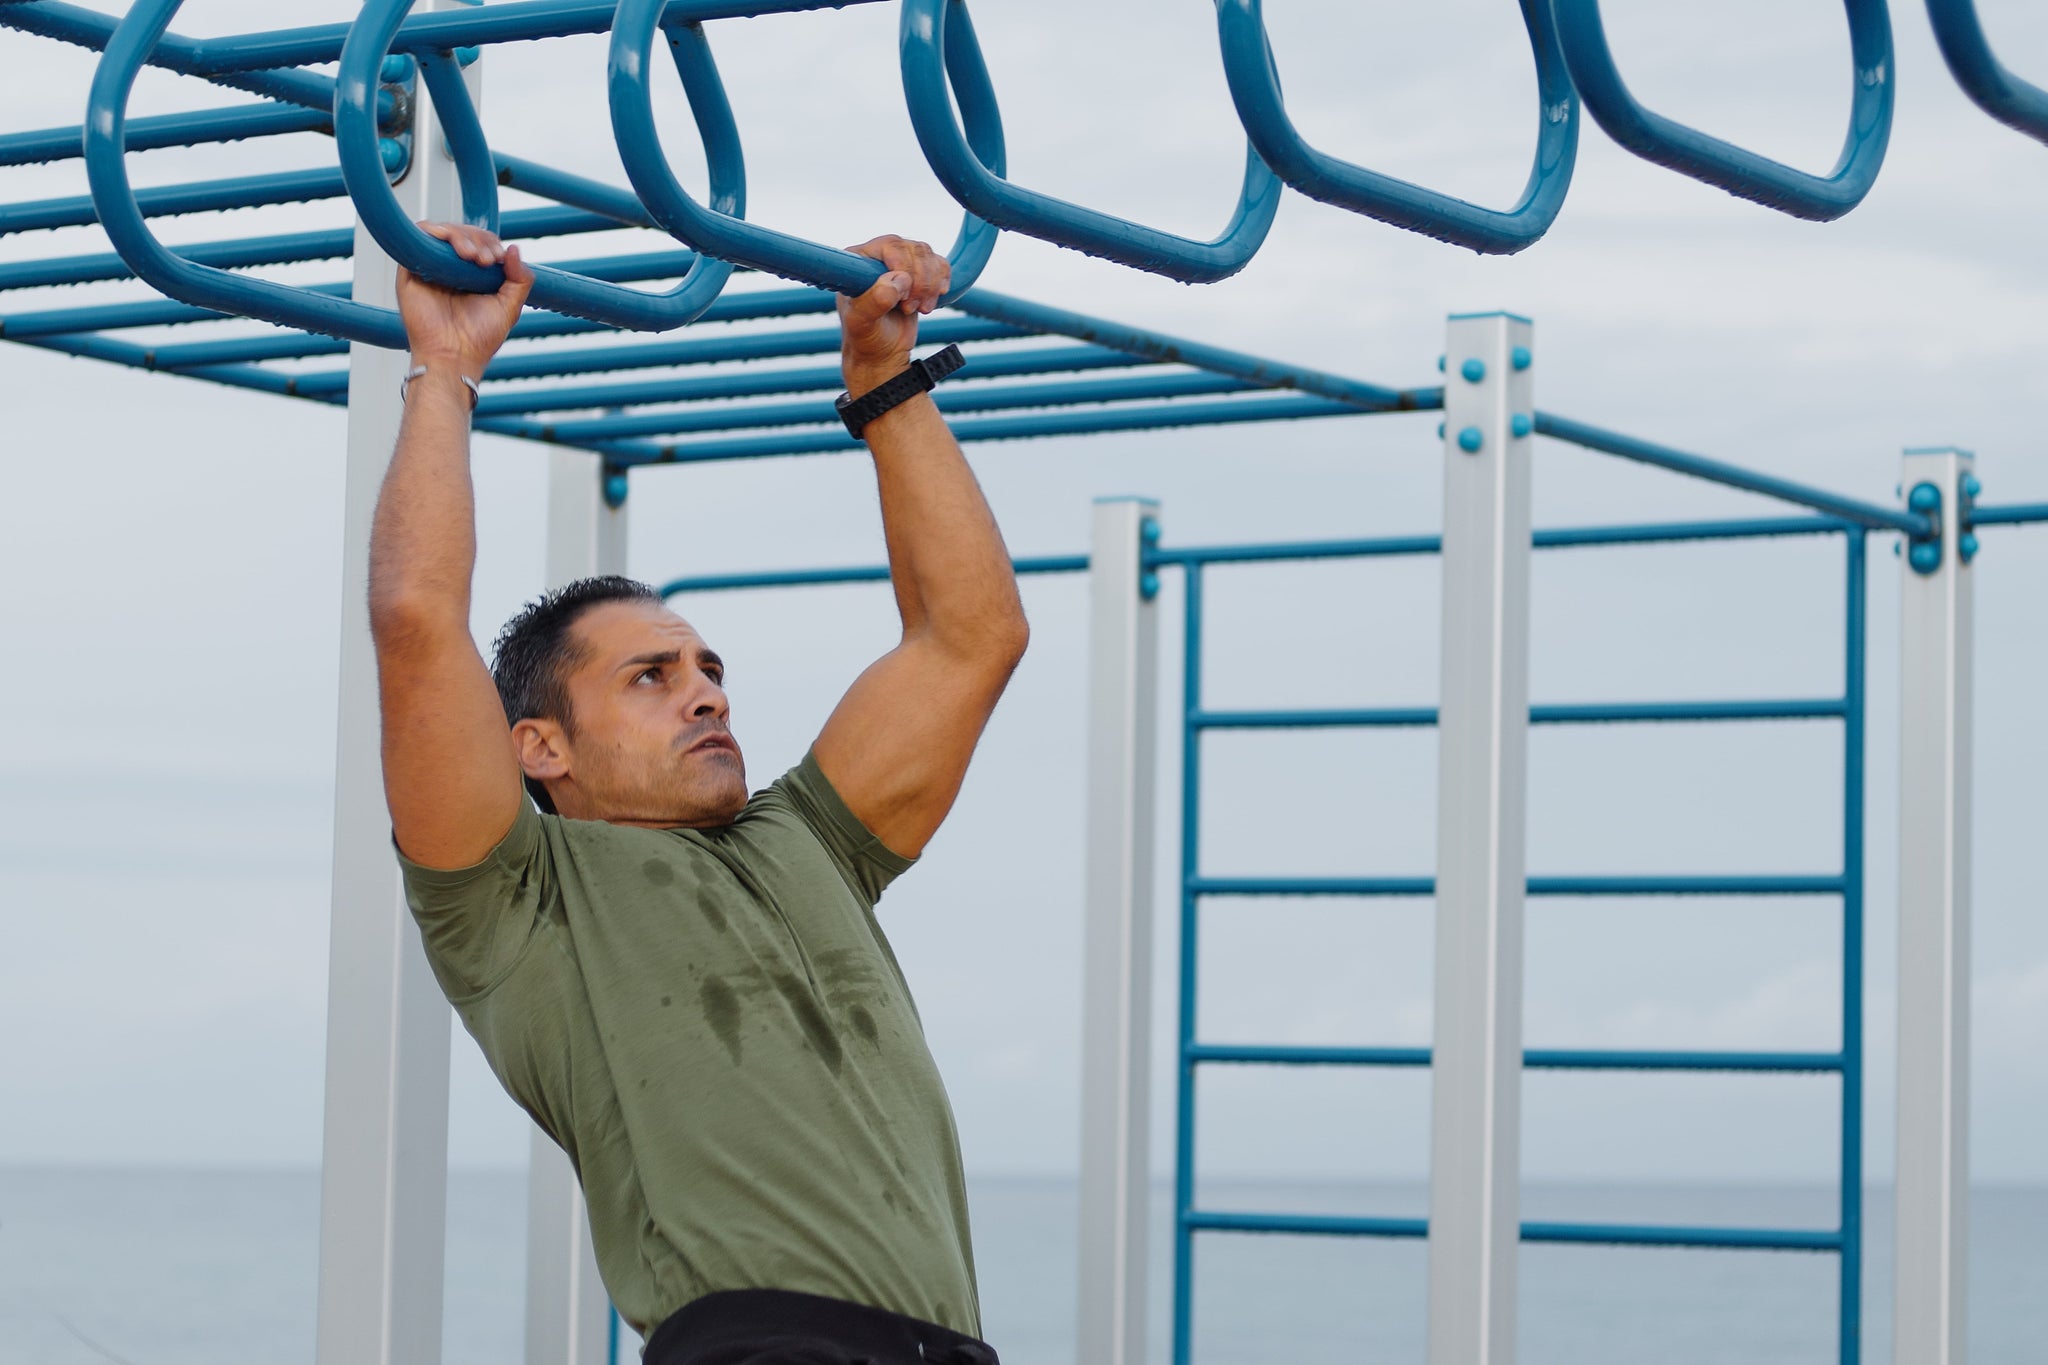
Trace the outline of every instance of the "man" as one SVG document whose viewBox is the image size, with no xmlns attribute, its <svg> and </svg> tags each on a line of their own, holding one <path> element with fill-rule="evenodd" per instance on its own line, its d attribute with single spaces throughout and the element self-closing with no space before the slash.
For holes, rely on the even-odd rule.
<svg viewBox="0 0 2048 1365">
<path fill-rule="evenodd" d="M 1006 549 L 968 466 L 929 397 L 921 392 L 869 421 L 862 433 L 874 457 L 902 640 L 853 684 L 799 766 L 750 799 L 718 656 L 653 591 L 619 578 L 587 580 L 536 601 L 505 628 L 488 671 L 468 633 L 475 518 L 466 444 L 474 387 L 518 315 L 533 278 L 516 251 L 480 229 L 435 224 L 431 230 L 472 262 L 505 267 L 496 296 L 445 291 L 400 272 L 399 301 L 413 352 L 407 410 L 372 528 L 370 605 L 379 669 L 386 792 L 410 901 L 438 978 L 506 1089 L 572 1157 L 588 1204 L 597 1259 L 613 1303 L 648 1340 L 649 1365 L 993 1364 L 982 1343 L 960 1155 L 952 1115 L 903 976 L 872 911 L 885 886 L 918 855 L 950 809 L 982 729 L 1025 647 L 1027 631 Z M 888 268 L 866 295 L 840 301 L 845 383 L 857 399 L 907 371 L 918 322 L 946 289 L 948 265 L 925 245 L 888 236 L 857 249 Z"/>
</svg>

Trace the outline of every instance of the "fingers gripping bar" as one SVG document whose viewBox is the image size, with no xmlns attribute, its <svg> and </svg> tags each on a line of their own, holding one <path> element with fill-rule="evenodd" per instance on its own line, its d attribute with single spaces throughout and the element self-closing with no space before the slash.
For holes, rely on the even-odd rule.
<svg viewBox="0 0 2048 1365">
<path fill-rule="evenodd" d="M 609 99 L 615 137 L 629 178 L 651 215 L 678 240 L 702 252 L 748 267 L 848 295 L 862 294 L 886 272 L 880 262 L 742 220 L 737 202 L 701 205 L 678 183 L 663 152 L 652 104 L 655 43 L 664 37 L 683 82 L 695 103 L 693 83 L 716 79 L 701 23 L 664 21 L 667 0 L 620 0 L 613 27 L 609 73 Z M 1005 155 L 1000 117 L 988 73 L 969 32 L 964 42 L 949 48 L 937 79 L 950 85 L 966 113 L 975 150 L 1001 173 Z M 994 250 L 997 228 L 970 213 L 949 256 L 952 272 L 948 302 L 972 286 Z"/>
<path fill-rule="evenodd" d="M 381 157 L 374 111 L 380 71 L 414 0 L 368 0 L 343 47 L 337 78 L 335 134 L 343 175 L 365 226 L 389 256 L 420 277 L 448 287 L 477 292 L 493 292 L 503 283 L 503 267 L 480 267 L 462 259 L 451 247 L 420 229 L 403 210 L 389 184 Z M 533 304 L 551 311 L 631 330 L 663 331 L 694 321 L 715 300 L 733 271 L 731 261 L 699 255 L 676 285 L 664 293 L 649 293 L 546 265 L 534 265 Z M 421 71 L 457 167 L 465 222 L 495 231 L 498 225 L 498 169 L 460 67 L 451 52 L 438 50 L 419 54 Z M 744 213 L 745 182 L 742 152 L 733 114 L 700 29 L 695 43 L 678 50 L 677 62 L 707 157 L 712 201 L 722 213 Z"/>
<path fill-rule="evenodd" d="M 969 131 L 964 134 L 947 95 L 946 70 L 957 70 L 970 55 L 974 68 L 983 65 L 964 0 L 904 0 L 898 37 L 903 79 L 911 120 L 929 164 L 943 185 L 969 212 L 997 226 L 1187 283 L 1213 282 L 1237 273 L 1251 260 L 1270 230 L 1283 186 L 1254 150 L 1248 150 L 1245 176 L 1236 212 L 1222 235 L 1205 243 L 1147 227 L 1010 183 L 999 160 L 993 164 Z M 963 97 L 962 113 L 972 119 L 974 107 Z"/>
<path fill-rule="evenodd" d="M 1611 138 L 1639 156 L 1778 211 L 1809 220 L 1832 221 L 1853 209 L 1868 193 L 1883 162 L 1893 121 L 1896 70 L 1886 0 L 1845 0 L 1853 54 L 1854 88 L 1848 133 L 1836 167 L 1825 177 L 1802 172 L 1654 113 L 1638 103 L 1622 79 L 1606 37 L 1598 0 L 1554 0 L 1558 33 L 1569 71 L 1590 113 Z"/>
<path fill-rule="evenodd" d="M 1308 196 L 1390 224 L 1486 254 L 1512 254 L 1534 243 L 1548 230 L 1565 201 L 1573 173 L 1578 139 L 1578 99 L 1559 46 L 1548 0 L 1522 0 L 1521 7 L 1536 61 L 1540 113 L 1534 165 L 1519 202 L 1506 212 L 1488 209 L 1334 158 L 1306 144 L 1287 113 L 1261 0 L 1217 0 L 1217 12 L 1226 78 L 1240 118 L 1258 154 L 1289 185 Z"/>
<path fill-rule="evenodd" d="M 1970 99 L 1993 118 L 2038 141 L 2048 143 L 2048 92 L 2011 73 L 1993 54 L 1973 0 L 1928 0 L 1927 8 L 1937 42 L 1950 71 Z"/>
</svg>

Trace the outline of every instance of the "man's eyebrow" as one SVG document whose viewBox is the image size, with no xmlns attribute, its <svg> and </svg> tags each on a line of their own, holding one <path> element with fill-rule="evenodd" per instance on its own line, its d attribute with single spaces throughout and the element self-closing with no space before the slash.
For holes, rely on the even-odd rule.
<svg viewBox="0 0 2048 1365">
<path fill-rule="evenodd" d="M 680 650 L 672 650 L 635 656 L 626 660 L 620 666 L 621 670 L 626 668 L 673 664 L 681 660 Z"/>
<path fill-rule="evenodd" d="M 722 672 L 725 666 L 723 659 L 716 652 L 707 648 L 700 651 L 698 658 L 699 667 L 707 669 L 714 668 Z"/>
</svg>

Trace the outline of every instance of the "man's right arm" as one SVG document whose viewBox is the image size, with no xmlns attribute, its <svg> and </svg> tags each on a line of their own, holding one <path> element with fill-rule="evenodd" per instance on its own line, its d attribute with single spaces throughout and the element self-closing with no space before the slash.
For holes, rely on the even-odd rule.
<svg viewBox="0 0 2048 1365">
<path fill-rule="evenodd" d="M 386 795 L 398 847 L 410 860 L 431 868 L 460 869 L 480 862 L 511 828 L 523 799 L 521 772 L 504 707 L 468 628 L 476 536 L 469 458 L 470 391 L 462 378 L 478 379 L 515 322 L 533 278 L 516 254 L 479 229 L 430 226 L 466 258 L 482 264 L 505 263 L 507 284 L 495 295 L 464 294 L 425 283 L 401 270 L 398 293 L 415 367 L 426 371 L 412 382 L 395 452 L 378 498 L 370 545 L 369 608 L 378 666 Z"/>
</svg>

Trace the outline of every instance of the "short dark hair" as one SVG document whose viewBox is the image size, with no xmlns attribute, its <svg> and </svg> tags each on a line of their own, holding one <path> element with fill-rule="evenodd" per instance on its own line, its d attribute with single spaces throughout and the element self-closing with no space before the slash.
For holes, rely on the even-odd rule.
<svg viewBox="0 0 2048 1365">
<path fill-rule="evenodd" d="M 581 656 L 572 632 L 574 625 L 589 609 L 614 601 L 662 603 L 664 597 L 651 586 L 616 574 L 582 579 L 546 593 L 526 605 L 500 630 L 493 647 L 491 672 L 510 724 L 526 719 L 551 719 L 573 733 L 573 718 L 566 678 Z M 542 783 L 527 777 L 524 786 L 542 812 L 554 813 L 554 806 Z"/>
</svg>

